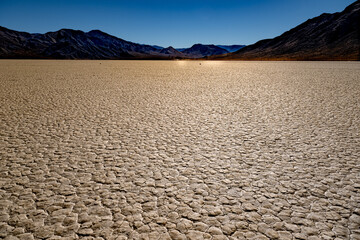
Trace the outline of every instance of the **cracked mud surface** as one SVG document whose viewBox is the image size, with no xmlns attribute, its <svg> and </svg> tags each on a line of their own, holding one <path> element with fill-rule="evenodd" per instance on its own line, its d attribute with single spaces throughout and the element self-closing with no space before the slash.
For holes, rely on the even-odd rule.
<svg viewBox="0 0 360 240">
<path fill-rule="evenodd" d="M 68 61 L 0 60 L 0 67 L 0 123 L 0 238 L 11 239 L 285 239 L 360 239 L 360 64 L 356 62 L 217 62 L 177 61 Z"/>
</svg>

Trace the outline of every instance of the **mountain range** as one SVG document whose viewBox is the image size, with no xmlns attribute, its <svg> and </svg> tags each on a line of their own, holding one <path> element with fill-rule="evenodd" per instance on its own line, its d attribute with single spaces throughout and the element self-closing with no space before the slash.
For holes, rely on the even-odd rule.
<svg viewBox="0 0 360 240">
<path fill-rule="evenodd" d="M 247 46 L 233 53 L 210 57 L 211 59 L 242 60 L 360 60 L 360 1 L 357 1 L 347 7 L 344 11 L 332 14 L 325 13 L 317 17 L 310 19 L 294 28 L 273 39 L 262 40 L 252 45 Z"/>
<path fill-rule="evenodd" d="M 48 59 L 213 59 L 236 60 L 360 60 L 360 1 L 358 0 L 339 13 L 329 14 L 325 13 L 309 20 L 275 38 L 263 40 L 251 45 L 213 45 L 195 44 L 189 48 L 179 48 L 155 46 L 130 42 L 97 30 L 86 32 L 78 30 L 64 29 L 54 32 L 50 32 L 43 34 L 14 31 L 0 26 L 0 58 Z"/>
<path fill-rule="evenodd" d="M 207 44 L 203 44 L 197 43 L 199 44 L 194 44 L 191 48 L 195 51 L 202 51 L 198 48 L 201 47 L 204 53 L 205 52 L 209 55 L 204 54 L 206 55 L 203 56 L 210 56 L 219 51 L 224 52 L 231 53 L 237 51 L 242 48 L 246 46 L 247 45 L 219 45 Z M 190 48 L 176 48 L 177 51 L 185 53 L 188 52 Z M 164 49 L 164 47 L 159 46 L 155 45 L 151 45 L 154 47 L 161 50 L 162 49 Z M 213 49 L 215 52 L 210 51 L 210 49 Z M 207 49 L 205 50 L 205 48 L 209 48 Z"/>
<path fill-rule="evenodd" d="M 121 39 L 98 30 L 93 30 L 88 32 L 84 32 L 79 30 L 64 29 L 54 32 L 50 32 L 43 34 L 33 34 L 11 30 L 0 26 L 0 58 L 16 58 L 53 59 L 175 59 L 200 58 L 208 56 L 230 53 L 232 51 L 225 48 L 234 49 L 234 46 L 226 46 L 220 47 L 213 45 L 208 45 L 196 44 L 189 48 L 178 50 L 171 47 L 165 48 L 158 46 L 153 46 L 142 44 L 138 44 Z M 236 45 L 237 46 L 240 48 L 244 45 Z"/>
</svg>

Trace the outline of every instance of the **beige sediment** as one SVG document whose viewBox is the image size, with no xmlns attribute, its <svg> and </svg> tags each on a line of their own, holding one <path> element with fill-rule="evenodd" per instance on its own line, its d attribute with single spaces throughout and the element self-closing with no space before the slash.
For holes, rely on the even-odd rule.
<svg viewBox="0 0 360 240">
<path fill-rule="evenodd" d="M 184 61 L 100 61 L 66 61 L 0 60 L 0 67 L 0 158 L 0 238 L 13 239 L 133 239 L 360 239 L 360 107 L 360 64 L 356 62 L 210 62 Z"/>
</svg>

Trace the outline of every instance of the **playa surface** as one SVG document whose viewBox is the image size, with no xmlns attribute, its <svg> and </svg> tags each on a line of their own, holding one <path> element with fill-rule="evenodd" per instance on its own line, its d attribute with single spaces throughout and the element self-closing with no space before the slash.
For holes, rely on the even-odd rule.
<svg viewBox="0 0 360 240">
<path fill-rule="evenodd" d="M 176 239 L 360 239 L 360 62 L 236 62 L 160 61 L 88 61 L 0 60 L 0 67 L 0 124 L 0 238 L 18 239 Z"/>
</svg>

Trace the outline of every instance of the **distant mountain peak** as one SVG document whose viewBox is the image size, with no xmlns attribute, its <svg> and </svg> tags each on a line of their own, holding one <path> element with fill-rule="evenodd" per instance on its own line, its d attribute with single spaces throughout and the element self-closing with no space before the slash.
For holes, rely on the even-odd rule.
<svg viewBox="0 0 360 240">
<path fill-rule="evenodd" d="M 226 54 L 224 53 L 229 53 L 228 51 L 222 48 L 216 46 L 212 44 L 207 44 L 207 45 L 196 43 L 198 44 L 195 44 L 191 47 L 182 51 L 185 55 L 190 56 L 188 55 L 194 56 L 199 58 L 204 57 L 215 55 Z"/>
<path fill-rule="evenodd" d="M 92 30 L 86 33 L 86 34 L 94 36 L 107 36 L 117 38 L 117 37 L 111 35 L 100 30 Z"/>
<path fill-rule="evenodd" d="M 96 29 L 90 31 L 87 33 L 91 33 L 102 34 L 106 34 L 106 33 L 100 30 Z"/>
<path fill-rule="evenodd" d="M 169 47 L 161 49 L 160 52 L 160 53 L 170 55 L 175 57 L 179 57 L 183 58 L 185 57 L 184 54 L 175 49 L 171 46 L 169 46 Z"/>
</svg>

